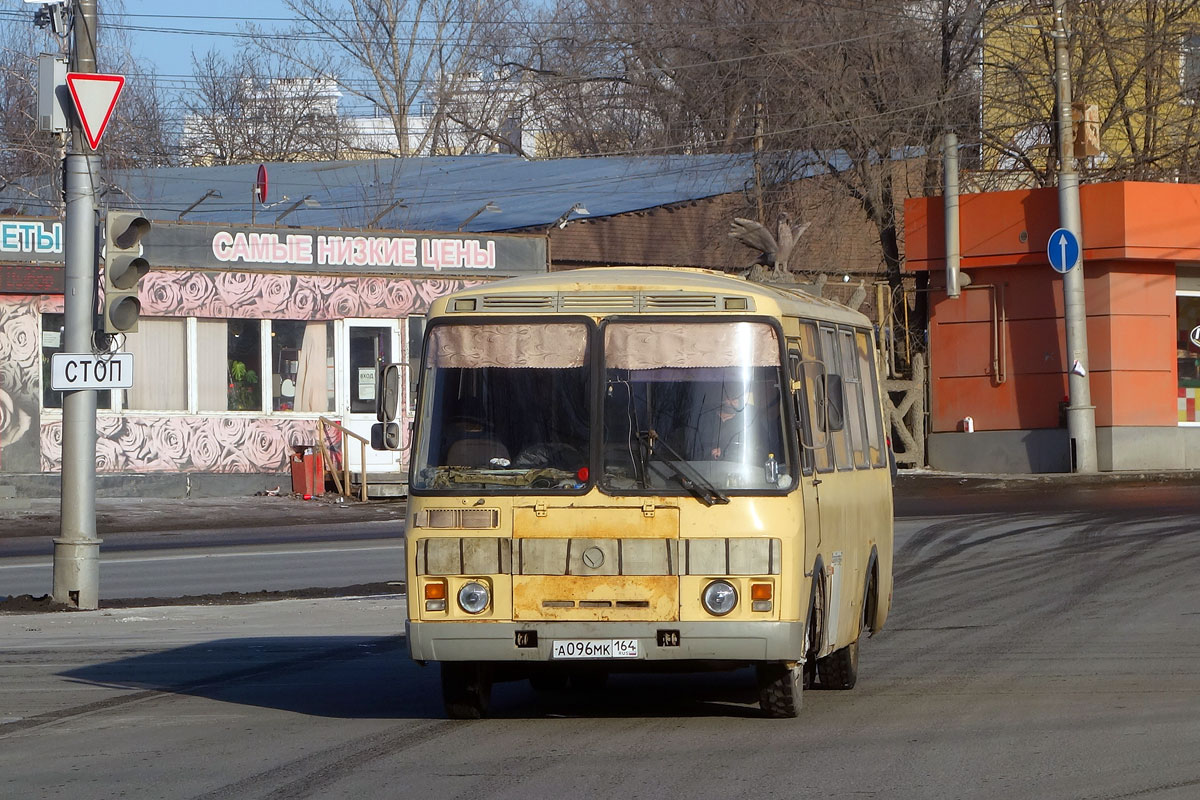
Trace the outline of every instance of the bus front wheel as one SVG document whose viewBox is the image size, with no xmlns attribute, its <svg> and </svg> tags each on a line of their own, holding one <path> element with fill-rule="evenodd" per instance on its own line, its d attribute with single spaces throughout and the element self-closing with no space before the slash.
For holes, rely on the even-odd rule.
<svg viewBox="0 0 1200 800">
<path fill-rule="evenodd" d="M 802 703 L 802 694 L 805 680 L 804 675 L 805 669 L 802 664 L 783 664 L 771 663 L 757 665 L 760 708 L 770 718 L 792 718 L 798 716 Z"/>
<path fill-rule="evenodd" d="M 487 716 L 490 702 L 492 684 L 490 674 L 484 665 L 472 662 L 441 662 L 442 693 L 445 711 L 450 719 L 479 719 Z"/>
</svg>

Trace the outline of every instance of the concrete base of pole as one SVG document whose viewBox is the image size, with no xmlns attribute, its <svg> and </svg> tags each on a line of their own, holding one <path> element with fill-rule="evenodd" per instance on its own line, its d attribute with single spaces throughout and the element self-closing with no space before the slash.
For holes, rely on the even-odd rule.
<svg viewBox="0 0 1200 800">
<path fill-rule="evenodd" d="M 1067 425 L 1071 442 L 1073 458 L 1073 470 L 1076 473 L 1090 474 L 1099 472 L 1095 441 L 1095 405 L 1070 405 L 1066 410 Z"/>
<path fill-rule="evenodd" d="M 56 538 L 54 544 L 52 599 L 58 603 L 72 605 L 81 610 L 94 610 L 98 608 L 99 547 L 103 540 L 91 539 L 75 540 Z"/>
</svg>

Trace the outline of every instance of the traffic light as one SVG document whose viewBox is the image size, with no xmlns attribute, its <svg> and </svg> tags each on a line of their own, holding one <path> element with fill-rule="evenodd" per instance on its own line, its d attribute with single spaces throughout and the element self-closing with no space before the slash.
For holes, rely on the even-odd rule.
<svg viewBox="0 0 1200 800">
<path fill-rule="evenodd" d="M 139 280 L 150 270 L 150 265 L 142 255 L 142 242 L 151 230 L 151 222 L 136 212 L 109 211 L 105 223 L 105 287 L 103 309 L 103 330 L 110 334 L 136 331 L 141 306 L 137 296 Z"/>
</svg>

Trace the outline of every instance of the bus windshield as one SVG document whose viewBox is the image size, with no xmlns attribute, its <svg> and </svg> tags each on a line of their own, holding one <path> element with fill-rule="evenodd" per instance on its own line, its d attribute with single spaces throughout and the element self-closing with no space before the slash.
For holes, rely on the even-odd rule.
<svg viewBox="0 0 1200 800">
<path fill-rule="evenodd" d="M 721 321 L 611 322 L 604 326 L 602 355 L 589 351 L 589 326 L 583 322 L 510 323 L 490 321 L 446 324 L 431 327 L 425 358 L 418 432 L 413 451 L 412 488 L 419 490 L 495 491 L 524 494 L 580 491 L 587 487 L 595 459 L 600 487 L 610 494 L 690 494 L 708 504 L 727 501 L 726 493 L 787 490 L 794 476 L 787 444 L 783 381 L 776 330 L 766 323 Z M 592 358 L 602 358 L 605 383 L 600 409 L 593 409 Z M 598 424 L 602 431 L 602 450 L 592 459 L 591 433 Z"/>
<path fill-rule="evenodd" d="M 662 492 L 683 487 L 707 503 L 724 500 L 723 492 L 783 490 L 792 485 L 793 473 L 785 435 L 786 419 L 778 341 L 774 328 L 761 322 L 612 322 L 604 328 L 605 388 L 603 410 L 603 467 L 600 485 L 611 493 Z"/>
<path fill-rule="evenodd" d="M 412 487 L 416 489 L 459 490 L 510 490 L 517 493 L 579 490 L 587 483 L 590 433 L 589 410 L 591 396 L 588 361 L 588 327 L 583 323 L 487 323 L 438 325 L 430 330 L 422 380 L 421 416 L 413 452 Z"/>
</svg>

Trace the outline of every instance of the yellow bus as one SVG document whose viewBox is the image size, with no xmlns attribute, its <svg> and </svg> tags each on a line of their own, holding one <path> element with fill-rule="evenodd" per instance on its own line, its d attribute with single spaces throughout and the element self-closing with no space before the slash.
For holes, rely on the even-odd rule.
<svg viewBox="0 0 1200 800">
<path fill-rule="evenodd" d="M 761 707 L 768 717 L 795 717 L 807 686 L 848 689 L 856 683 L 860 637 L 883 626 L 891 604 L 893 543 L 891 479 L 870 321 L 861 314 L 797 290 L 766 286 L 716 272 L 681 268 L 599 268 L 505 280 L 457 292 L 434 302 L 427 318 L 412 441 L 406 539 L 408 605 L 407 641 L 414 660 L 440 663 L 445 710 L 454 719 L 486 716 L 493 680 L 529 679 L 536 688 L 596 687 L 613 671 L 755 668 Z"/>
</svg>

